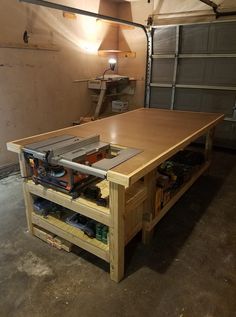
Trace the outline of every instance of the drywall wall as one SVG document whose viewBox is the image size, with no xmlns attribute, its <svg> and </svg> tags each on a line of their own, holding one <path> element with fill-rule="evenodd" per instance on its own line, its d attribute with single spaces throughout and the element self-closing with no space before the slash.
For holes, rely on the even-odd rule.
<svg viewBox="0 0 236 317">
<path fill-rule="evenodd" d="M 54 10 L 38 6 L 21 3 L 16 0 L 1 0 L 0 21 L 1 32 L 0 37 L 0 167 L 17 162 L 17 157 L 6 150 L 6 142 L 12 140 L 60 128 L 71 125 L 74 120 L 78 120 L 80 116 L 85 116 L 90 111 L 91 102 L 86 80 L 102 73 L 107 64 L 107 58 L 97 57 L 97 50 L 107 31 L 107 26 L 96 23 L 96 19 L 77 15 L 75 19 L 64 18 L 61 11 Z M 117 4 L 104 0 L 78 1 L 57 1 L 56 2 L 90 11 L 98 12 L 112 16 L 117 16 Z M 49 48 L 47 49 L 23 49 L 18 47 L 23 45 L 23 33 L 26 29 L 30 35 L 28 47 L 35 45 L 39 48 Z M 74 84 L 73 80 L 82 80 Z"/>
</svg>

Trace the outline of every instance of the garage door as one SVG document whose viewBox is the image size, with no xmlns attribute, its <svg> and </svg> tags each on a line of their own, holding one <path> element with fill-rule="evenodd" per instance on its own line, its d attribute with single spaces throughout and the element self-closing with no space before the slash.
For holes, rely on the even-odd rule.
<svg viewBox="0 0 236 317">
<path fill-rule="evenodd" d="M 220 112 L 225 114 L 226 118 L 224 122 L 217 128 L 216 135 L 216 144 L 230 148 L 236 149 L 236 35 L 236 22 L 220 22 L 216 23 L 210 23 L 190 25 L 182 25 L 166 27 L 157 27 L 153 29 L 152 67 L 150 93 L 150 107 L 169 109 L 210 112 Z"/>
</svg>

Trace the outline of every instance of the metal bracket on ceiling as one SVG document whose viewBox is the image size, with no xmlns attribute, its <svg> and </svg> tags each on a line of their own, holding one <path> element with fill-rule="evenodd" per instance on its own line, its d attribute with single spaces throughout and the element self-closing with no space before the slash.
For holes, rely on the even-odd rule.
<svg viewBox="0 0 236 317">
<path fill-rule="evenodd" d="M 221 12 L 217 9 L 219 9 L 219 5 L 218 5 L 214 2 L 210 0 L 198 0 L 200 1 L 211 7 L 212 7 L 213 10 L 215 14 L 216 18 L 216 19 L 220 17 L 235 15 L 236 15 L 236 11 Z"/>
</svg>

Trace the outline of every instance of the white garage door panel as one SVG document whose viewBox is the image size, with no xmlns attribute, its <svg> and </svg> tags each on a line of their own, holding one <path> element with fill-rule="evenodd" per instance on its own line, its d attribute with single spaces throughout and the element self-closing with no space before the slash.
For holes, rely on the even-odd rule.
<svg viewBox="0 0 236 317">
<path fill-rule="evenodd" d="M 150 107 L 163 108 L 171 108 L 180 110 L 224 113 L 227 118 L 232 121 L 226 121 L 216 130 L 216 143 L 220 145 L 236 149 L 236 121 L 233 121 L 236 117 L 236 22 L 221 22 L 219 23 L 210 23 L 179 26 L 163 27 L 155 29 L 153 39 L 153 43 L 152 84 L 150 90 Z M 179 44 L 178 51 L 175 53 L 177 43 L 176 36 L 179 27 Z M 170 59 L 165 56 L 155 56 L 159 54 L 167 55 L 174 54 Z M 160 86 L 168 84 L 171 88 L 164 88 Z M 177 85 L 183 85 L 182 89 Z M 176 77 L 174 75 L 177 68 Z"/>
<path fill-rule="evenodd" d="M 186 59 L 180 59 L 179 64 L 177 76 L 177 82 L 181 84 L 192 84 L 207 85 L 232 86 L 236 86 L 236 58 L 206 58 L 190 58 Z M 153 76 L 157 81 L 159 79 L 155 77 L 155 69 Z M 161 71 L 164 72 L 163 66 Z"/>
<path fill-rule="evenodd" d="M 171 89 L 169 88 L 159 88 L 153 87 L 151 91 L 151 102 L 150 106 L 154 108 L 169 109 L 169 107 L 171 100 Z"/>
<path fill-rule="evenodd" d="M 202 24 L 204 25 L 199 25 L 196 29 L 196 26 L 188 25 L 190 26 L 183 26 L 181 34 L 181 48 L 180 52 L 184 54 L 199 53 L 207 53 L 208 51 L 208 45 L 209 25 L 207 24 Z"/>
<path fill-rule="evenodd" d="M 173 76 L 174 64 L 174 60 L 172 59 L 155 59 L 153 62 L 152 81 L 153 82 L 166 83 L 168 83 L 172 82 Z"/>
<path fill-rule="evenodd" d="M 163 28 L 159 28 L 155 30 L 153 41 L 153 54 L 170 54 L 175 52 L 176 40 L 176 28 L 174 27 L 167 27 L 169 28 L 164 27 Z"/>
<path fill-rule="evenodd" d="M 225 23 L 216 23 L 212 24 L 210 28 L 209 39 L 209 52 L 216 53 L 229 53 L 236 52 L 236 22 L 229 22 Z"/>
<path fill-rule="evenodd" d="M 177 76 L 177 83 L 182 84 L 196 84 L 201 85 L 205 80 L 205 73 L 207 61 L 206 59 L 199 59 L 201 58 L 195 59 L 189 58 L 187 59 L 180 59 L 178 67 Z"/>
<path fill-rule="evenodd" d="M 206 90 L 200 89 L 202 90 L 190 89 L 182 89 L 178 88 L 176 92 L 175 107 L 176 110 L 182 110 L 186 111 L 191 109 L 191 111 L 208 112 L 213 112 L 224 113 L 228 117 L 232 117 L 233 113 L 233 109 L 235 101 L 236 96 L 236 92 L 220 91 Z"/>
</svg>

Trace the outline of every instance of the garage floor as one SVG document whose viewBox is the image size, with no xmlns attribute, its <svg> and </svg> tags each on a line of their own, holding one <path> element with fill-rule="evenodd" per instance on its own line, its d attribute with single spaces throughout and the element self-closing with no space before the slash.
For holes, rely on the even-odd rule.
<svg viewBox="0 0 236 317">
<path fill-rule="evenodd" d="M 79 249 L 74 250 L 77 254 L 57 250 L 27 233 L 23 197 L 21 189 L 21 180 L 19 174 L 0 180 L 0 317 L 26 317 L 63 316 L 68 317 L 127 316 L 214 317 L 236 317 L 236 155 L 231 153 L 216 152 L 209 174 L 204 176 L 190 189 L 157 226 L 152 244 L 148 247 L 141 244 L 141 235 L 137 236 L 126 249 L 126 277 L 121 283 L 116 284 L 110 280 L 108 273 L 108 265 L 97 258 Z"/>
</svg>

